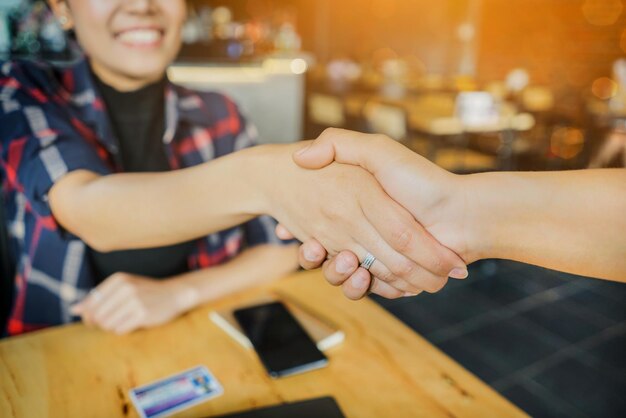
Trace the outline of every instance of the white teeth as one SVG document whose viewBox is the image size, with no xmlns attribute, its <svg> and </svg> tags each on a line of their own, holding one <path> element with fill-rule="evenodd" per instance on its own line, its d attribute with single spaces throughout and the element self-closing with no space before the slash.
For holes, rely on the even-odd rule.
<svg viewBox="0 0 626 418">
<path fill-rule="evenodd" d="M 118 39 L 124 42 L 128 43 L 141 45 L 146 44 L 150 44 L 156 42 L 161 38 L 161 34 L 158 30 L 146 29 L 138 29 L 122 32 L 119 36 L 118 34 Z"/>
</svg>

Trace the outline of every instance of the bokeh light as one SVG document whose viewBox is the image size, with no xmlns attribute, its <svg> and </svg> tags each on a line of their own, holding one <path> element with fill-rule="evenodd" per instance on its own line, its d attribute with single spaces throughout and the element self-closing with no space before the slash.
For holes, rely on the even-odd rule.
<svg viewBox="0 0 626 418">
<path fill-rule="evenodd" d="M 554 131 L 551 137 L 550 146 L 551 153 L 554 155 L 564 159 L 571 159 L 579 155 L 583 148 L 584 144 L 584 134 L 580 129 L 568 127 L 562 127 L 555 130 Z"/>
<path fill-rule="evenodd" d="M 618 88 L 617 83 L 613 80 L 607 77 L 600 77 L 593 82 L 592 87 L 592 91 L 593 95 L 602 100 L 607 100 L 613 97 L 617 94 Z"/>
<path fill-rule="evenodd" d="M 308 67 L 307 63 L 304 59 L 300 58 L 295 58 L 297 59 L 292 60 L 290 65 L 291 71 L 295 74 L 303 74 L 307 71 Z"/>
<path fill-rule="evenodd" d="M 600 26 L 606 26 L 614 24 L 619 18 L 623 10 L 623 5 L 621 0 L 586 0 L 582 7 L 582 11 L 585 18 L 590 24 Z"/>
</svg>

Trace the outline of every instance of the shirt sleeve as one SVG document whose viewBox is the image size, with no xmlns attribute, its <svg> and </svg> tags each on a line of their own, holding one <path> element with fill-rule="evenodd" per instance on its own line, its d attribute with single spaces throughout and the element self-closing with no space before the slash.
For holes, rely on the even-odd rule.
<svg viewBox="0 0 626 418">
<path fill-rule="evenodd" d="M 34 211 L 43 216 L 51 215 L 47 195 L 52 186 L 67 173 L 81 169 L 87 170 L 103 175 L 110 174 L 112 170 L 94 143 L 90 143 L 79 131 L 77 125 L 81 123 L 68 111 L 70 103 L 64 104 L 61 98 L 44 93 L 44 89 L 28 78 L 17 64 L 8 69 L 5 62 L 0 78 L 0 162 L 9 185 L 24 194 Z"/>
</svg>

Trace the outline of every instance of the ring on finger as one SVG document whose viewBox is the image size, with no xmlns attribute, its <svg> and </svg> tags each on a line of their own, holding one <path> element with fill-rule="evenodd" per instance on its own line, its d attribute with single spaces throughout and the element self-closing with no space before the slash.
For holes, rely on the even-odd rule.
<svg viewBox="0 0 626 418">
<path fill-rule="evenodd" d="M 364 268 L 364 269 L 369 271 L 376 259 L 371 253 L 367 253 L 365 258 L 361 264 L 360 267 Z"/>
</svg>

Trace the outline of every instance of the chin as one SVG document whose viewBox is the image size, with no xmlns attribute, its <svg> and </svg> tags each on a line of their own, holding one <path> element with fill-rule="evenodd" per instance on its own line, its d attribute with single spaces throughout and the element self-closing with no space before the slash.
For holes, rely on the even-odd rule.
<svg viewBox="0 0 626 418">
<path fill-rule="evenodd" d="M 165 62 L 161 60 L 157 62 L 152 62 L 149 60 L 143 60 L 140 62 L 132 62 L 128 59 L 123 67 L 117 65 L 117 69 L 121 74 L 125 74 L 131 78 L 140 80 L 143 79 L 155 80 L 161 78 L 165 73 L 170 62 Z"/>
</svg>

